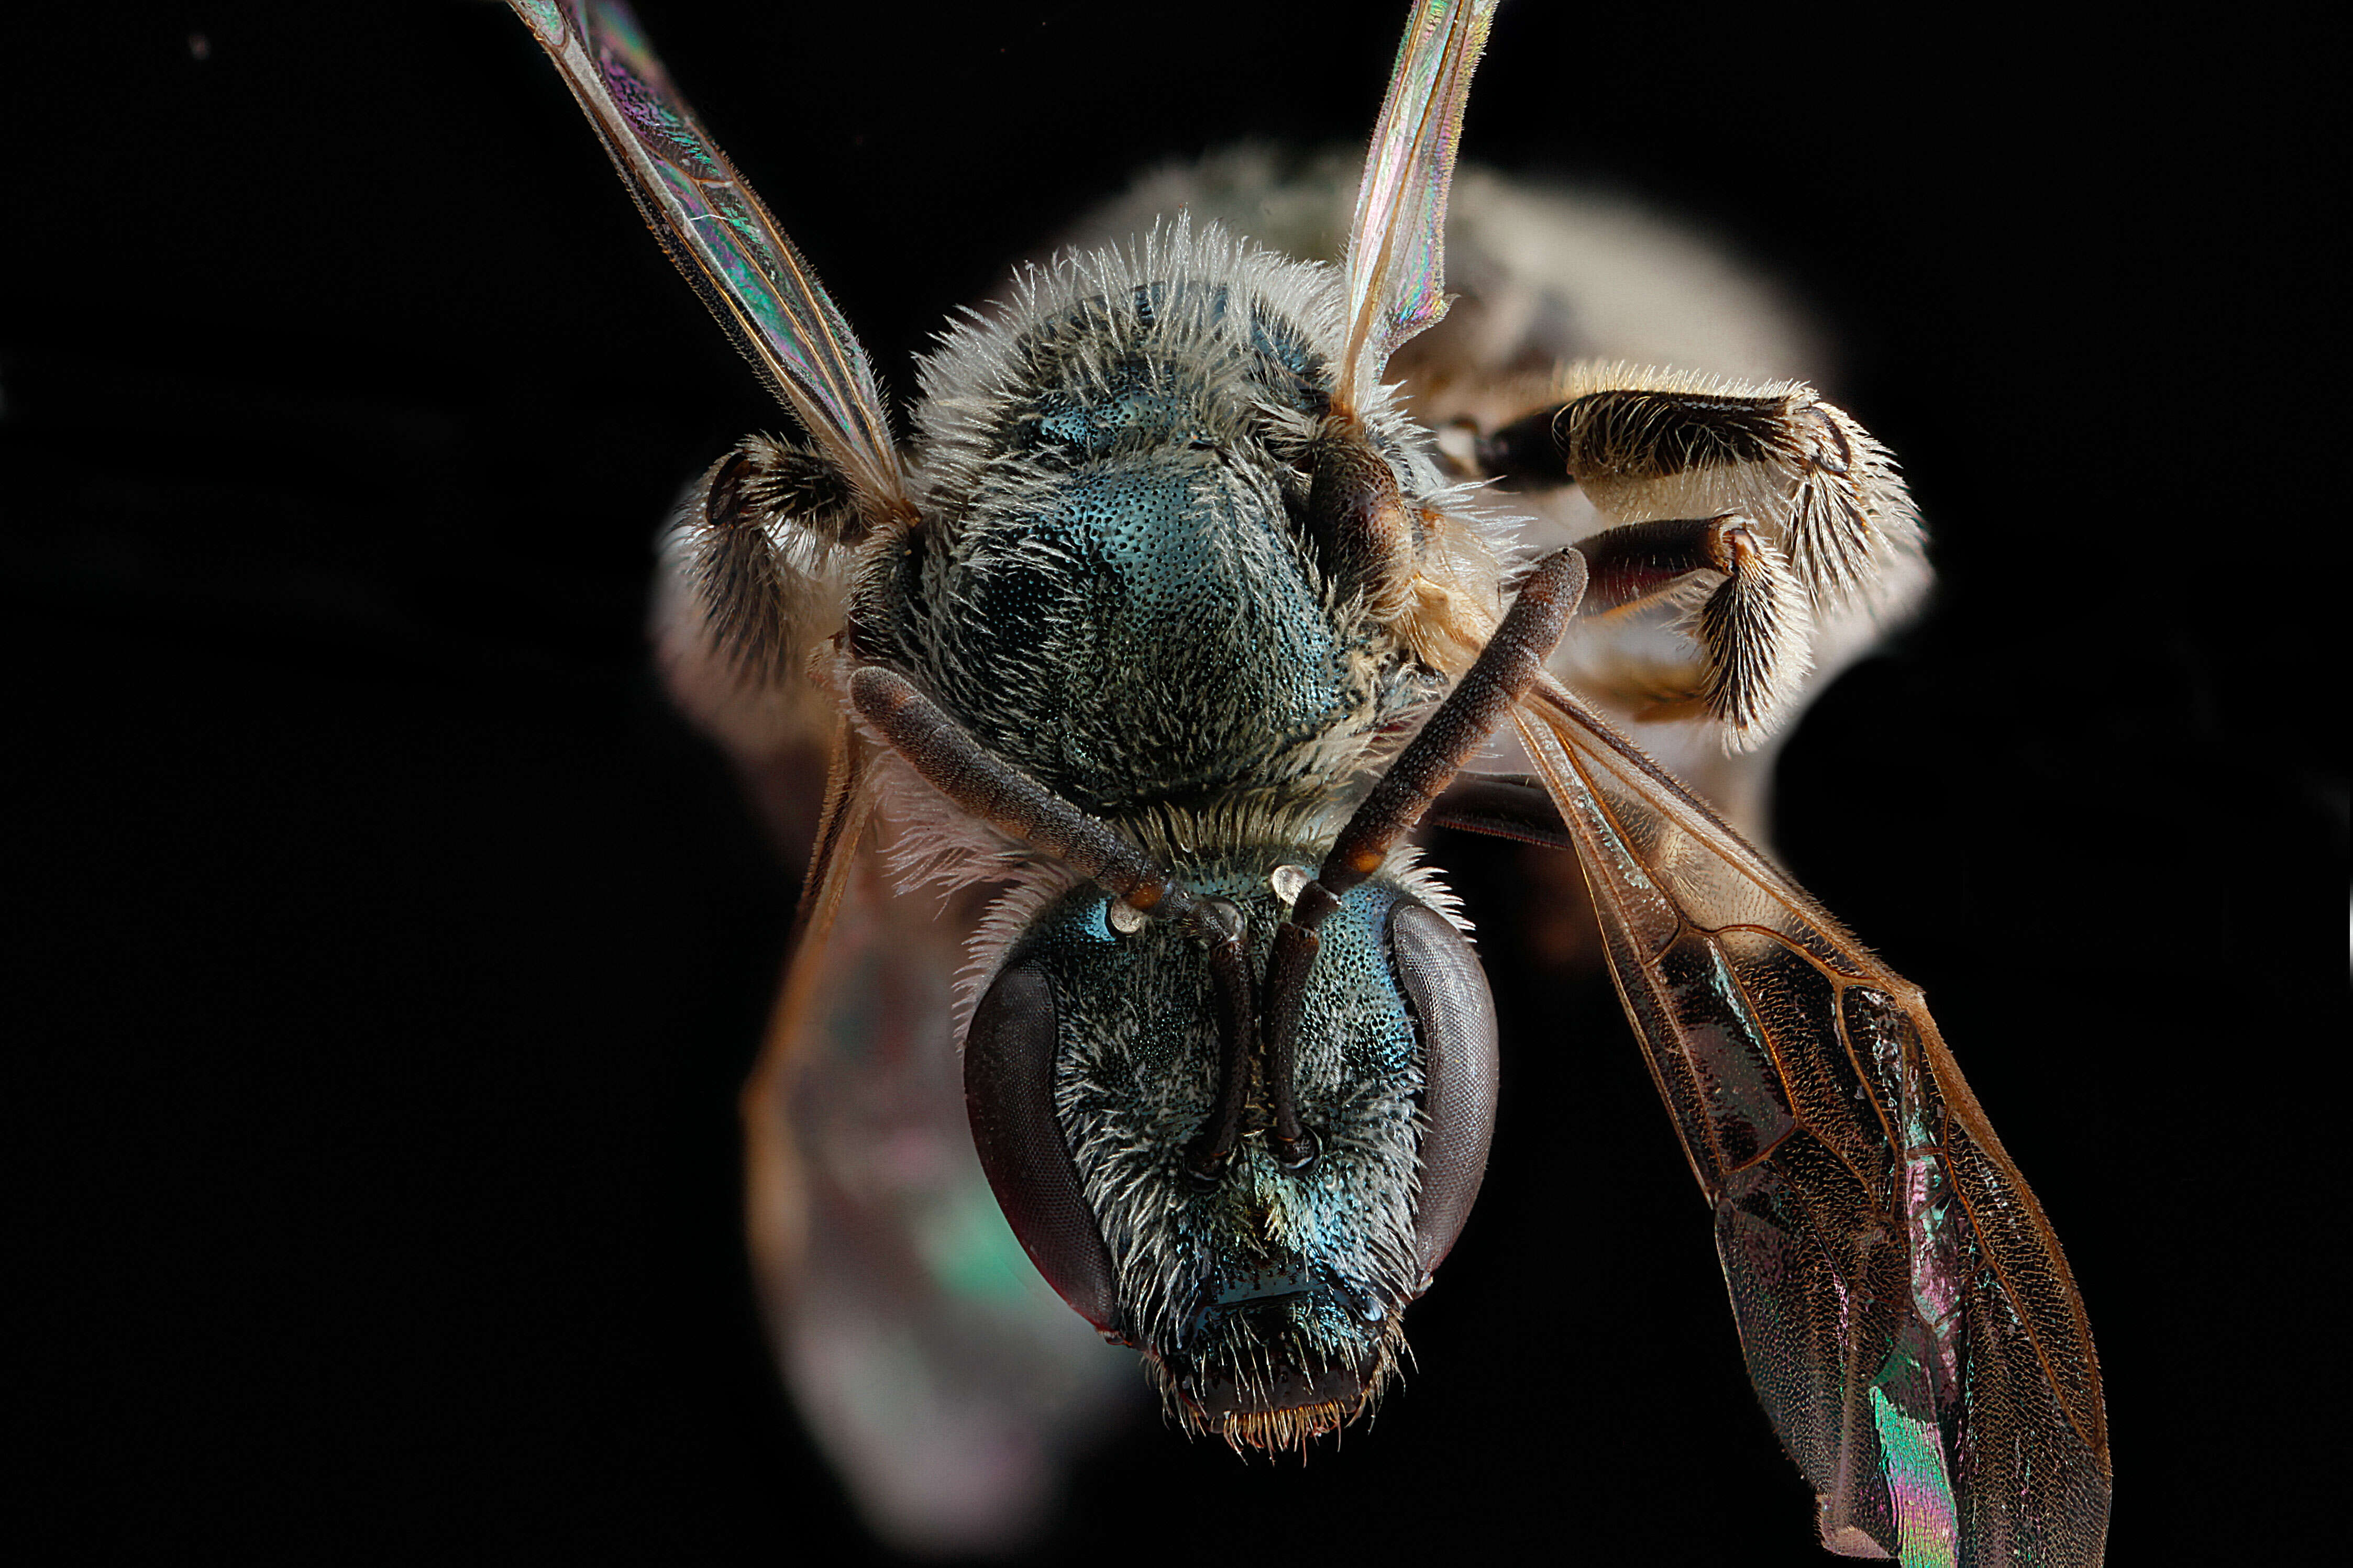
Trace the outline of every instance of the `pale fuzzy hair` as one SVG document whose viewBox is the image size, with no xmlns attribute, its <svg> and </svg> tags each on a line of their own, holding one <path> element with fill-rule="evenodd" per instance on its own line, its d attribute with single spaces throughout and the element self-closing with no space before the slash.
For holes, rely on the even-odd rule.
<svg viewBox="0 0 2353 1568">
<path fill-rule="evenodd" d="M 1182 211 L 1126 243 L 1059 252 L 1045 264 L 1025 264 L 1002 297 L 952 321 L 917 368 L 923 398 L 915 414 L 924 489 L 935 501 L 1019 479 L 987 445 L 991 421 L 1005 404 L 1030 388 L 1022 345 L 1040 324 L 1143 289 L 1164 285 L 1172 298 L 1187 284 L 1204 284 L 1145 330 L 1114 309 L 1103 312 L 1105 324 L 1151 334 L 1153 353 L 1172 358 L 1194 344 L 1203 353 L 1198 368 L 1214 369 L 1239 345 L 1253 304 L 1298 328 L 1334 377 L 1345 347 L 1345 277 L 1328 263 L 1295 260 L 1238 237 L 1216 221 L 1197 225 Z M 1397 384 L 1367 384 L 1355 411 L 1383 452 L 1400 466 L 1407 493 L 1461 524 L 1476 543 L 1442 569 L 1493 587 L 1495 562 L 1505 560 L 1523 519 L 1492 512 L 1479 501 L 1477 484 L 1447 484 L 1427 454 L 1427 435 L 1405 411 Z M 1120 331 L 1081 336 L 1086 352 L 1062 368 L 1082 384 L 1107 375 L 1131 343 Z M 1261 409 L 1291 440 L 1304 442 L 1314 432 L 1298 411 L 1261 405 Z M 1222 287 L 1234 306 L 1214 320 L 1202 303 Z"/>
</svg>

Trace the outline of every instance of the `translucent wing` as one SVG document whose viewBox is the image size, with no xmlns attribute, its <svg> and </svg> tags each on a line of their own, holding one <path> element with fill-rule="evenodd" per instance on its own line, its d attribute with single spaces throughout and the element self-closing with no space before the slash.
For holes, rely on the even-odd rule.
<svg viewBox="0 0 2353 1568">
<path fill-rule="evenodd" d="M 945 920 L 926 896 L 892 897 L 874 844 L 890 827 L 874 811 L 876 783 L 845 725 L 804 900 L 799 936 L 762 1057 L 744 1091 L 748 1237 L 772 1340 L 808 1430 L 845 1478 L 866 1521 L 891 1545 L 924 1555 L 1004 1552 L 1038 1535 L 1051 1516 L 1068 1465 L 1143 1393 L 1130 1355 L 1112 1349 L 1043 1282 L 1005 1221 L 973 1148 L 953 1026 L 953 984 L 972 910 Z"/>
<path fill-rule="evenodd" d="M 2111 1485 L 2100 1377 L 2083 1308 L 2055 1236 L 1990 1128 L 1914 987 L 1867 953 L 1829 914 L 1564 689 L 1548 682 L 1525 703 L 1516 721 L 1582 859 L 1620 996 L 1716 1221 L 1717 1245 L 1753 1383 L 1780 1437 L 1818 1493 L 1823 1545 L 1839 1553 L 1929 1564 L 2096 1564 L 2103 1553 Z"/>
<path fill-rule="evenodd" d="M 1350 329 L 1338 394 L 1343 408 L 1357 407 L 1359 389 L 1378 374 L 1394 349 L 1445 315 L 1443 237 L 1446 200 L 1455 161 L 1464 103 L 1497 0 L 1421 0 L 1407 27 L 1368 154 L 1353 220 L 1346 270 Z"/>
<path fill-rule="evenodd" d="M 555 63 L 666 251 L 717 318 L 858 492 L 871 521 L 913 516 L 880 395 L 864 351 L 800 254 L 686 106 L 627 7 L 614 0 L 509 0 Z"/>
</svg>

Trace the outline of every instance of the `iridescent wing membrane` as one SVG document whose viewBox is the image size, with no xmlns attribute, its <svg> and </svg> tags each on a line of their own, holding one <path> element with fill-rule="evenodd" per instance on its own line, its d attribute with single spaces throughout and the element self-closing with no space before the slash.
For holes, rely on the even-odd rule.
<svg viewBox="0 0 2353 1568">
<path fill-rule="evenodd" d="M 549 0 L 509 0 L 556 65 L 666 252 L 722 324 L 871 510 L 912 519 L 903 478 L 868 357 L 801 255 L 684 103 L 625 5 Z"/>
<path fill-rule="evenodd" d="M 1620 994 L 1701 1186 L 1715 1211 L 1718 1248 L 1753 1383 L 1786 1447 L 1818 1492 L 1823 1545 L 1847 1556 L 1898 1556 L 1905 1564 L 2097 1563 L 2104 1551 L 2110 1479 L 2099 1373 L 2081 1302 L 2054 1234 L 1979 1109 L 1915 988 L 1864 951 L 1827 912 L 1564 689 L 1547 683 L 1523 708 L 1516 721 L 1585 868 Z"/>
<path fill-rule="evenodd" d="M 915 513 L 868 356 L 808 265 L 680 96 L 627 6 L 606 0 L 509 0 L 555 64 L 663 248 L 738 346 L 854 489 L 871 519 L 913 521 Z M 871 807 L 870 779 L 846 721 L 833 735 L 834 766 L 801 912 L 802 949 L 810 949 L 830 923 L 849 879 L 848 863 L 862 837 Z"/>
<path fill-rule="evenodd" d="M 1443 245 L 1444 216 L 1465 101 L 1498 0 L 1424 0 L 1409 21 L 1374 134 L 1353 219 L 1347 266 L 1349 334 L 1336 400 L 1345 408 L 1356 405 L 1360 384 L 1375 377 L 1398 346 L 1445 315 Z"/>
</svg>

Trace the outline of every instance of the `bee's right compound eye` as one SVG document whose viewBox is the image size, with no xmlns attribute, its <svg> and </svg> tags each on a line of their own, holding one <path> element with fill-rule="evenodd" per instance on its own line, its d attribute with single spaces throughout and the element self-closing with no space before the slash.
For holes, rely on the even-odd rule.
<svg viewBox="0 0 2353 1568">
<path fill-rule="evenodd" d="M 1414 1018 L 1424 1054 L 1424 1127 L 1415 1226 L 1418 1258 L 1425 1275 L 1433 1272 L 1457 1239 L 1482 1184 L 1492 1136 L 1498 1077 L 1497 1026 L 1493 999 L 1476 955 L 1452 922 L 1421 904 L 1402 900 L 1393 910 L 1389 926 L 1390 960 Z"/>
<path fill-rule="evenodd" d="M 973 1014 L 965 1047 L 965 1080 L 968 1113 L 980 1162 L 1004 1214 L 1033 1263 L 1068 1304 L 1106 1334 L 1118 1335 L 1116 1283 L 1113 1264 L 1054 1109 L 1054 1067 L 1059 1037 L 1057 995 L 1050 977 L 1036 965 L 1018 964 L 998 974 Z"/>
</svg>

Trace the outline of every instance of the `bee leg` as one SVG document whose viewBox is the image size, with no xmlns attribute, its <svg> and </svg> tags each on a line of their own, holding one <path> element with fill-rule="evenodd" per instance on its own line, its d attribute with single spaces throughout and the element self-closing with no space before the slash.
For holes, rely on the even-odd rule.
<svg viewBox="0 0 2353 1568">
<path fill-rule="evenodd" d="M 1801 383 L 1747 384 L 1693 375 L 1573 366 L 1563 377 L 1569 395 L 1500 428 L 1476 443 L 1477 465 L 1492 477 L 1534 482 L 1572 480 L 1585 489 L 1600 510 L 1621 518 L 1656 510 L 1652 498 L 1705 492 L 1739 505 L 1778 539 L 1817 609 L 1870 597 L 1893 555 L 1920 549 L 1919 521 L 1890 453 L 1855 421 Z"/>
<path fill-rule="evenodd" d="M 1697 564 L 1725 573 L 1730 589 L 1703 608 L 1693 628 L 1706 655 L 1705 708 L 1727 726 L 1727 743 L 1736 749 L 1762 739 L 1810 667 L 1814 622 L 1839 618 L 1856 607 L 1876 613 L 1917 589 L 1918 573 L 1905 567 L 1923 548 L 1918 518 L 1890 454 L 1852 419 L 1802 383 L 1745 384 L 1718 378 L 1621 368 L 1572 367 L 1562 375 L 1562 397 L 1472 442 L 1474 468 L 1522 488 L 1576 482 L 1608 518 L 1744 518 L 1748 532 Z"/>
<path fill-rule="evenodd" d="M 1296 1029 L 1306 981 L 1321 942 L 1314 931 L 1346 894 L 1377 870 L 1388 854 L 1448 787 L 1471 754 L 1503 723 L 1535 679 L 1585 591 L 1586 562 L 1576 550 L 1562 550 L 1542 561 L 1527 579 L 1488 645 L 1349 817 L 1314 879 L 1302 888 L 1275 936 L 1265 992 L 1267 1075 L 1276 1120 L 1271 1141 L 1286 1163 L 1303 1163 L 1314 1154 L 1313 1140 L 1298 1121 L 1293 1085 Z"/>
<path fill-rule="evenodd" d="M 702 618 L 705 635 L 736 669 L 757 685 L 773 685 L 790 674 L 799 647 L 793 635 L 826 618 L 813 612 L 828 555 L 861 539 L 867 528 L 849 484 L 817 450 L 764 436 L 748 437 L 710 470 L 698 505 L 691 501 L 674 529 L 673 541 Z"/>
<path fill-rule="evenodd" d="M 1241 919 L 1229 900 L 1198 896 L 1117 829 L 988 751 L 955 719 L 895 670 L 871 664 L 853 670 L 848 685 L 851 702 L 876 731 L 925 779 L 963 810 L 1069 866 L 1119 897 L 1132 911 L 1171 921 L 1203 943 L 1208 954 L 1221 1043 L 1220 1089 L 1211 1125 L 1187 1162 L 1198 1174 L 1213 1177 L 1237 1144 L 1247 1096 L 1249 1061 L 1256 1047 L 1258 1014 Z"/>
<path fill-rule="evenodd" d="M 1591 574 L 1584 614 L 1605 615 L 1662 598 L 1706 572 L 1722 579 L 1697 608 L 1691 629 L 1704 656 L 1704 675 L 1692 697 L 1725 727 L 1733 745 L 1770 733 L 1780 709 L 1799 689 L 1811 663 L 1812 620 L 1804 592 L 1778 550 L 1750 519 L 1736 511 L 1704 519 L 1652 521 L 1606 530 L 1579 542 Z"/>
</svg>

